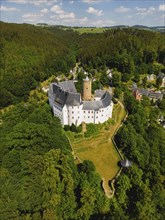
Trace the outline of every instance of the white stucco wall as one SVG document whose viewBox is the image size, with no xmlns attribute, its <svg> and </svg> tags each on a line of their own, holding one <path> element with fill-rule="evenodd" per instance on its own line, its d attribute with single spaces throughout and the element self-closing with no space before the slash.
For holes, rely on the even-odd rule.
<svg viewBox="0 0 165 220">
<path fill-rule="evenodd" d="M 62 122 L 61 120 L 62 125 L 68 125 L 68 107 L 65 105 L 62 110 Z"/>
<path fill-rule="evenodd" d="M 49 99 L 49 103 L 51 106 L 53 110 L 54 116 L 58 116 L 61 121 L 62 125 L 72 125 L 72 123 L 78 126 L 83 122 L 88 123 L 93 123 L 97 124 L 99 123 L 103 123 L 112 117 L 113 106 L 113 102 L 111 100 L 111 104 L 108 107 L 97 110 L 98 111 L 92 110 L 83 110 L 83 105 L 77 106 L 66 106 L 66 105 L 62 108 L 55 104 L 54 103 L 53 87 L 52 86 L 54 85 L 51 85 L 48 93 Z M 97 100 L 101 99 L 98 97 L 94 99 Z"/>
<path fill-rule="evenodd" d="M 68 106 L 68 124 L 71 125 L 72 125 L 72 123 L 76 125 L 77 126 L 81 124 L 83 120 L 82 113 L 82 105 L 78 106 Z"/>
<path fill-rule="evenodd" d="M 72 123 L 78 126 L 83 122 L 87 123 L 92 123 L 96 124 L 103 123 L 112 117 L 113 106 L 113 102 L 111 102 L 111 103 L 108 107 L 97 110 L 83 110 L 83 105 L 77 106 L 67 106 L 65 105 L 62 109 L 54 104 L 53 106 L 53 110 L 54 116 L 56 116 L 60 118 L 62 125 L 72 125 Z"/>
<path fill-rule="evenodd" d="M 88 123 L 95 123 L 94 120 L 95 122 L 94 114 L 95 116 L 95 111 L 93 110 L 84 110 L 82 111 L 83 117 L 83 122 Z"/>
<path fill-rule="evenodd" d="M 63 119 L 62 108 L 61 108 L 58 106 L 54 104 L 53 105 L 53 110 L 54 116 L 58 117 L 60 119 L 61 123 L 63 123 Z"/>
</svg>

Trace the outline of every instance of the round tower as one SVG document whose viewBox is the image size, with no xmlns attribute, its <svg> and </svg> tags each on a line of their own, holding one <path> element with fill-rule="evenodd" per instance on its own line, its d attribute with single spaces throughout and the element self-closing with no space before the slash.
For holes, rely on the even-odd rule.
<svg viewBox="0 0 165 220">
<path fill-rule="evenodd" d="M 91 96 L 92 82 L 91 81 L 87 76 L 85 80 L 84 78 L 83 87 L 83 100 L 89 101 L 90 99 L 91 101 Z"/>
</svg>

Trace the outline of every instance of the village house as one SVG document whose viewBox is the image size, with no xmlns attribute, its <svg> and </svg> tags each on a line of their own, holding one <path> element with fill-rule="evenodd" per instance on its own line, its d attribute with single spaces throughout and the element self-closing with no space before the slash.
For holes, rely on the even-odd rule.
<svg viewBox="0 0 165 220">
<path fill-rule="evenodd" d="M 142 98 L 142 96 L 145 96 L 149 98 L 149 99 L 154 101 L 158 100 L 162 100 L 163 96 L 163 94 L 159 91 L 155 92 L 155 91 L 148 90 L 143 88 L 138 88 L 136 84 L 134 82 L 132 89 L 133 94 L 135 98 L 135 99 L 140 101 Z"/>
</svg>

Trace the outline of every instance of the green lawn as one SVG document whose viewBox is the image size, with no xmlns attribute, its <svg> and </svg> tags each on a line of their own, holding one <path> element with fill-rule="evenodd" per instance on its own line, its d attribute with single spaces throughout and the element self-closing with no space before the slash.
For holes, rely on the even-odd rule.
<svg viewBox="0 0 165 220">
<path fill-rule="evenodd" d="M 119 168 L 117 164 L 120 159 L 120 157 L 114 146 L 111 138 L 116 130 L 120 125 L 125 116 L 126 113 L 122 105 L 118 104 L 117 104 L 113 113 L 113 121 L 115 121 L 115 123 L 111 123 L 109 126 L 108 130 L 102 129 L 99 134 L 89 138 L 74 138 L 73 134 L 69 132 L 67 132 L 68 137 L 70 140 L 74 154 L 80 158 L 82 160 L 91 160 L 94 164 L 98 173 L 99 173 L 101 177 L 105 179 L 105 181 L 108 186 L 108 181 L 112 179 L 116 174 L 118 172 Z"/>
</svg>

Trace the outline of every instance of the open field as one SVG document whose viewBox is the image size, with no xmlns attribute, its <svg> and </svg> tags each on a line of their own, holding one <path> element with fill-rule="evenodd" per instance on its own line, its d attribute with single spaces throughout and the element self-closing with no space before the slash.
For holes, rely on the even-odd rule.
<svg viewBox="0 0 165 220">
<path fill-rule="evenodd" d="M 109 28 L 104 28 L 90 27 L 80 27 L 78 28 L 71 28 L 75 31 L 76 31 L 81 34 L 88 33 L 102 33 L 108 29 Z"/>
<path fill-rule="evenodd" d="M 74 136 L 70 133 L 68 133 L 68 136 L 71 143 L 75 155 L 82 160 L 91 160 L 94 164 L 98 173 L 99 173 L 101 177 L 105 180 L 107 186 L 108 188 L 108 184 L 109 180 L 113 179 L 117 172 L 118 172 L 119 168 L 117 165 L 120 159 L 120 157 L 113 144 L 112 139 L 111 139 L 116 130 L 120 125 L 126 114 L 125 109 L 124 111 L 123 105 L 119 104 L 117 104 L 115 109 L 113 113 L 113 120 L 111 121 L 115 121 L 115 123 L 111 123 L 108 128 L 108 130 L 102 129 L 98 135 L 95 135 L 89 138 L 74 138 Z"/>
</svg>

